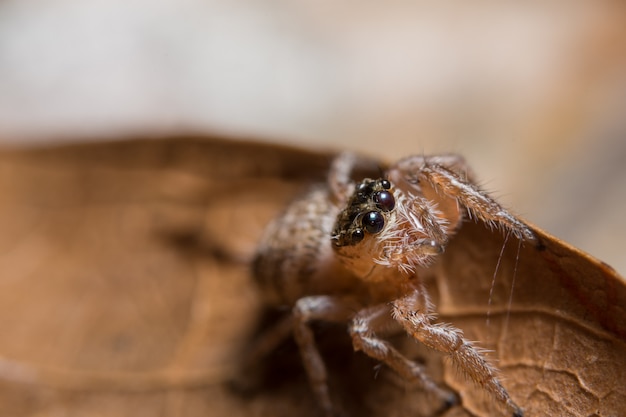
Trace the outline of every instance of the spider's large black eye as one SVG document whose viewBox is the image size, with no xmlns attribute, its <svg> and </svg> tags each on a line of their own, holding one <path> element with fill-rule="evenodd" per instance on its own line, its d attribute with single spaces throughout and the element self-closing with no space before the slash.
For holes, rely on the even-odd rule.
<svg viewBox="0 0 626 417">
<path fill-rule="evenodd" d="M 364 237 L 364 233 L 362 229 L 356 229 L 352 232 L 351 239 L 351 243 L 354 244 L 359 243 Z"/>
<path fill-rule="evenodd" d="M 383 189 L 387 190 L 391 188 L 391 184 L 388 180 L 384 179 L 382 180 L 381 181 L 381 185 Z"/>
<path fill-rule="evenodd" d="M 378 208 L 385 212 L 391 211 L 395 205 L 395 200 L 393 195 L 391 192 L 382 190 L 384 191 L 377 191 L 373 196 L 373 200 L 376 204 Z"/>
<path fill-rule="evenodd" d="M 362 220 L 362 225 L 367 232 L 373 234 L 379 233 L 383 229 L 385 222 L 383 215 L 377 211 L 373 211 L 366 213 Z"/>
</svg>

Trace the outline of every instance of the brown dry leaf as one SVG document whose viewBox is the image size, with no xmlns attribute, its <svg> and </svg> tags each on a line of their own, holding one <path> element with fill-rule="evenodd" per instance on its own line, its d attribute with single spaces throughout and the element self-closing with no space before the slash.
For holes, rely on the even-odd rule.
<svg viewBox="0 0 626 417">
<path fill-rule="evenodd" d="M 323 179 L 332 155 L 270 146 L 205 138 L 176 138 L 2 152 L 0 162 L 0 416 L 318 416 L 293 343 L 287 343 L 254 372 L 238 377 L 256 381 L 248 393 L 230 387 L 239 362 L 257 327 L 262 307 L 250 279 L 247 264 L 263 225 L 309 183 Z M 626 407 L 626 320 L 626 284 L 613 270 L 541 232 L 542 246 L 519 245 L 474 223 L 467 223 L 428 277 L 442 320 L 452 322 L 482 346 L 494 349 L 508 389 L 529 415 L 618 416 Z M 317 334 L 331 371 L 331 389 L 342 406 L 352 415 L 425 416 L 434 411 L 427 397 L 360 354 L 352 354 L 344 329 L 321 326 Z M 464 406 L 446 411 L 445 416 L 493 414 L 489 400 L 440 358 L 403 336 L 395 340 L 409 355 L 426 360 L 433 374 L 462 394 Z M 491 300 L 488 293 L 504 245 Z"/>
</svg>

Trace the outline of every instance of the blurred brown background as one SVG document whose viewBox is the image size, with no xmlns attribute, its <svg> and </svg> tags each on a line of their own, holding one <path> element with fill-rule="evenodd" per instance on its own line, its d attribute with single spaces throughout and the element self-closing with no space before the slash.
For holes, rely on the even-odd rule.
<svg viewBox="0 0 626 417">
<path fill-rule="evenodd" d="M 626 5 L 623 1 L 461 2 L 251 1 L 145 0 L 129 1 L 13 1 L 0 2 L 0 138 L 3 144 L 38 145 L 106 137 L 117 141 L 137 132 L 217 131 L 241 134 L 308 147 L 350 148 L 392 159 L 410 153 L 457 152 L 465 155 L 486 187 L 529 220 L 625 272 L 626 220 Z"/>
</svg>

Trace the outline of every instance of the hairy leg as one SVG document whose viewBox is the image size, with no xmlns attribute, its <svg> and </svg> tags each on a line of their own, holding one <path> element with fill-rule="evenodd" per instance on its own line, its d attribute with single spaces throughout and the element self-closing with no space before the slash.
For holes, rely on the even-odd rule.
<svg viewBox="0 0 626 417">
<path fill-rule="evenodd" d="M 353 313 L 356 306 L 352 303 L 337 297 L 327 296 L 308 296 L 298 300 L 293 309 L 294 321 L 293 325 L 294 337 L 299 347 L 305 369 L 312 389 L 324 412 L 329 416 L 334 416 L 336 411 L 330 398 L 327 381 L 326 367 L 316 346 L 313 333 L 309 326 L 310 321 L 346 322 Z"/>
<path fill-rule="evenodd" d="M 328 183 L 332 196 L 336 203 L 340 205 L 344 203 L 346 198 L 351 192 L 354 185 L 351 179 L 351 174 L 357 160 L 356 154 L 349 152 L 342 152 L 332 162 L 328 175 Z"/>
<path fill-rule="evenodd" d="M 511 232 L 520 239 L 534 240 L 535 236 L 528 226 L 519 220 L 486 193 L 480 189 L 473 179 L 470 171 L 464 159 L 460 156 L 452 154 L 425 157 L 414 156 L 403 159 L 390 168 L 397 180 L 407 182 L 420 189 L 420 182 L 425 180 L 439 192 L 457 201 L 459 205 L 467 209 L 470 215 L 488 224 Z"/>
<path fill-rule="evenodd" d="M 346 203 L 348 197 L 353 191 L 355 184 L 352 177 L 353 175 L 360 179 L 366 177 L 372 177 L 376 178 L 382 176 L 382 169 L 377 160 L 369 158 L 347 151 L 339 154 L 333 161 L 328 174 L 327 181 L 334 203 L 340 206 Z"/>
<path fill-rule="evenodd" d="M 517 238 L 522 239 L 534 240 L 536 235 L 523 223 L 505 209 L 502 206 L 472 183 L 464 181 L 454 172 L 444 167 L 437 165 L 424 167 L 421 174 L 445 194 L 456 198 L 462 206 L 466 207 L 470 211 L 471 215 L 481 220 L 490 225 L 498 227 L 507 231 L 511 231 Z"/>
<path fill-rule="evenodd" d="M 388 326 L 391 315 L 391 306 L 385 304 L 361 310 L 352 321 L 350 328 L 350 332 L 355 350 L 360 350 L 369 356 L 382 362 L 394 370 L 406 380 L 415 383 L 423 389 L 434 394 L 443 401 L 446 407 L 456 403 L 456 396 L 452 393 L 442 389 L 431 380 L 422 366 L 406 358 L 387 341 L 380 339 L 376 333 L 377 330 L 381 331 Z"/>
<path fill-rule="evenodd" d="M 407 333 L 427 346 L 445 353 L 474 381 L 512 411 L 512 416 L 521 417 L 524 413 L 512 400 L 498 379 L 496 369 L 488 363 L 483 354 L 467 340 L 463 336 L 461 331 L 449 325 L 431 323 L 434 318 L 430 311 L 430 303 L 423 287 L 418 287 L 411 293 L 395 301 L 392 308 L 394 318 L 403 326 Z"/>
</svg>

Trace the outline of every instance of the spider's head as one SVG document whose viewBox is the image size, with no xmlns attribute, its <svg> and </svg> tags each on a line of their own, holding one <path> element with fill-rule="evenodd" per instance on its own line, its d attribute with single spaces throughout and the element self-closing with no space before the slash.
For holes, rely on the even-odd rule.
<svg viewBox="0 0 626 417">
<path fill-rule="evenodd" d="M 333 234 L 332 242 L 336 248 L 356 245 L 365 239 L 366 235 L 375 235 L 381 233 L 388 221 L 389 213 L 395 209 L 395 198 L 392 192 L 390 182 L 385 179 L 372 180 L 366 179 L 357 185 L 345 208 L 338 215 Z"/>
<path fill-rule="evenodd" d="M 381 178 L 376 180 L 366 179 L 357 184 L 345 207 L 338 214 L 331 237 L 332 246 L 343 263 L 357 275 L 363 277 L 371 276 L 376 266 L 393 267 L 409 273 L 418 265 L 426 265 L 434 255 L 441 253 L 447 240 L 445 222 L 436 210 L 425 198 L 407 193 L 392 184 L 389 180 Z"/>
</svg>

